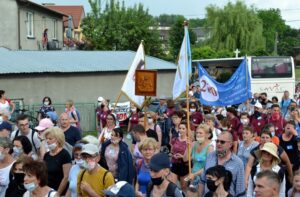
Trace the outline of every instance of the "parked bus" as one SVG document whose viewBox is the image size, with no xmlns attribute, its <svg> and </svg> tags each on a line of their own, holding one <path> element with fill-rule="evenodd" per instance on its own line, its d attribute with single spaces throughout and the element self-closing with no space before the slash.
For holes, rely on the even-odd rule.
<svg viewBox="0 0 300 197">
<path fill-rule="evenodd" d="M 267 92 L 269 100 L 272 96 L 277 96 L 280 102 L 284 92 L 286 90 L 290 92 L 291 98 L 295 92 L 295 70 L 294 61 L 292 57 L 278 57 L 247 57 L 247 64 L 251 80 L 252 93 L 258 93 Z M 231 58 L 215 59 L 193 60 L 193 66 L 196 77 L 198 72 L 198 63 L 200 63 L 208 72 L 213 77 L 220 82 L 224 82 L 224 78 L 231 76 L 243 60 L 245 58 L 241 57 L 242 58 Z"/>
</svg>

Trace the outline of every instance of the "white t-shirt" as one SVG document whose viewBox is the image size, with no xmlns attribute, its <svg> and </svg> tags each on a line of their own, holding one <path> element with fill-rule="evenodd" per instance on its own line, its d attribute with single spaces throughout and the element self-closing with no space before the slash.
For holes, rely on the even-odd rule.
<svg viewBox="0 0 300 197">
<path fill-rule="evenodd" d="M 77 197 L 77 178 L 79 173 L 81 169 L 79 166 L 79 165 L 76 164 L 72 166 L 69 173 L 69 179 L 68 177 L 69 183 L 69 189 L 71 193 L 71 197 Z"/>
<path fill-rule="evenodd" d="M 32 152 L 37 154 L 36 149 L 35 151 L 34 144 L 37 150 L 38 149 L 39 149 L 41 145 L 41 142 L 39 138 L 38 139 L 38 135 L 36 131 L 33 136 L 34 145 L 33 146 L 32 137 L 32 132 L 33 132 L 31 128 L 29 132 L 26 136 L 28 138 L 32 145 Z M 14 131 L 13 131 L 11 135 L 11 140 L 13 141 L 15 137 L 16 133 L 18 130 L 18 129 Z M 18 136 L 22 135 L 20 130 L 18 133 Z"/>
<path fill-rule="evenodd" d="M 6 190 L 8 186 L 9 182 L 9 174 L 12 166 L 14 162 L 8 166 L 4 168 L 0 169 L 0 197 L 5 196 Z"/>
<path fill-rule="evenodd" d="M 43 197 L 54 197 L 55 196 L 57 192 L 54 190 L 52 189 L 48 192 L 50 193 L 48 193 Z M 23 196 L 24 197 L 30 197 L 30 192 L 28 191 L 26 191 Z"/>
</svg>

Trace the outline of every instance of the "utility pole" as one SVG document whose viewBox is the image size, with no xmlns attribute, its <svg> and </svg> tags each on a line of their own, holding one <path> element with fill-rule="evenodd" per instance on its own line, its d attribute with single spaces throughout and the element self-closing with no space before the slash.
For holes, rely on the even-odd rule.
<svg viewBox="0 0 300 197">
<path fill-rule="evenodd" d="M 278 32 L 275 32 L 275 37 L 274 50 L 274 55 L 277 56 L 278 54 L 277 50 L 278 40 Z"/>
</svg>

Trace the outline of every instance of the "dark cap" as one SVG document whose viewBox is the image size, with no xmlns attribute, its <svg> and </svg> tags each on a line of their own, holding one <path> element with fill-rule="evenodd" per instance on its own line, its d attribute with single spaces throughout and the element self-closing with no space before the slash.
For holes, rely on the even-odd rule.
<svg viewBox="0 0 300 197">
<path fill-rule="evenodd" d="M 130 184 L 125 181 L 120 181 L 113 185 L 111 186 L 107 189 L 103 191 L 105 195 L 111 196 L 128 197 L 133 197 L 135 196 L 135 192 L 134 188 Z"/>
<path fill-rule="evenodd" d="M 0 125 L 0 131 L 4 129 L 6 129 L 10 131 L 12 131 L 12 125 L 6 121 L 3 121 Z"/>
<path fill-rule="evenodd" d="M 156 154 L 151 158 L 150 163 L 150 169 L 153 171 L 157 172 L 161 170 L 162 169 L 169 168 L 171 167 L 170 160 L 167 154 L 163 153 L 160 153 Z"/>
</svg>

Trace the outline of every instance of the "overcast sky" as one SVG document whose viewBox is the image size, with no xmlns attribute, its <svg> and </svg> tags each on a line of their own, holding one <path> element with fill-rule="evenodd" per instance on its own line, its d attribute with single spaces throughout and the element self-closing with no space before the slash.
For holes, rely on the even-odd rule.
<svg viewBox="0 0 300 197">
<path fill-rule="evenodd" d="M 212 4 L 222 7 L 229 1 L 227 0 L 125 0 L 125 6 L 131 6 L 137 3 L 143 3 L 145 7 L 149 9 L 150 14 L 157 16 L 164 13 L 169 14 L 178 14 L 186 16 L 188 18 L 205 18 L 205 7 Z M 295 28 L 300 28 L 300 0 L 244 0 L 247 5 L 253 5 L 258 8 L 264 9 L 273 8 L 280 8 L 281 12 L 283 18 L 287 24 Z M 54 3 L 58 5 L 84 5 L 86 13 L 90 11 L 90 6 L 87 0 L 31 0 L 38 3 Z M 110 0 L 100 0 L 104 3 Z M 233 3 L 237 0 L 232 0 Z"/>
</svg>

